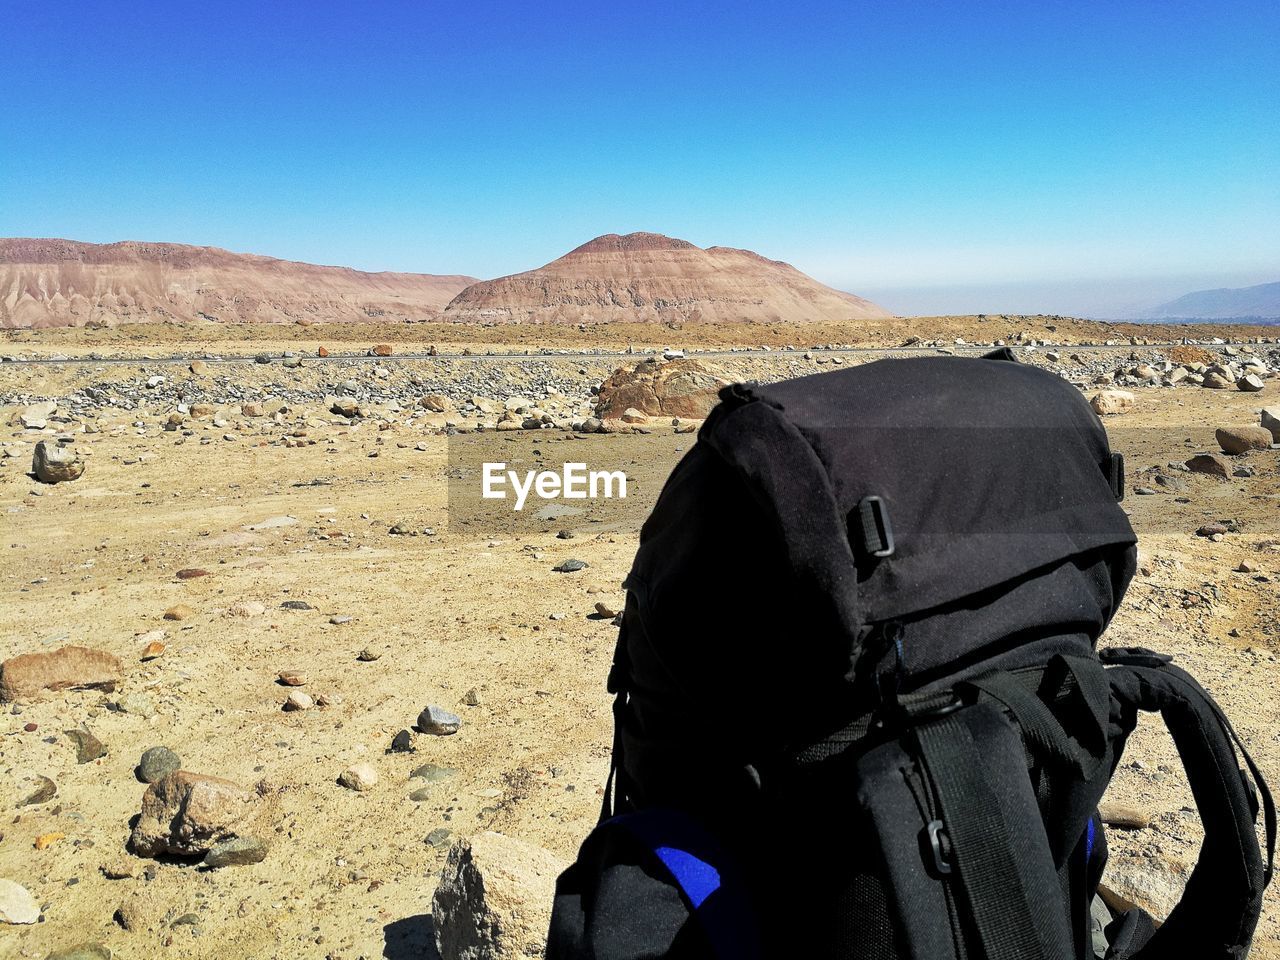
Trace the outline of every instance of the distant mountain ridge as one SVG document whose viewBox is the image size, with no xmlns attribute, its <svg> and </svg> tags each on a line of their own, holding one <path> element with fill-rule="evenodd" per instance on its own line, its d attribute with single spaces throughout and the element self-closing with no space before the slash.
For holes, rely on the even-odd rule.
<svg viewBox="0 0 1280 960">
<path fill-rule="evenodd" d="M 1174 320 L 1253 320 L 1280 321 L 1280 281 L 1239 288 L 1224 288 L 1192 292 L 1156 307 L 1149 315 L 1149 319 Z"/>
<path fill-rule="evenodd" d="M 398 273 L 368 273 L 345 267 L 323 266 L 200 246 L 129 241 L 101 245 L 60 239 L 0 238 L 0 329 L 125 323 L 172 322 L 278 323 L 305 320 L 320 322 L 357 322 L 435 319 L 453 296 L 476 280 L 469 276 Z"/>
<path fill-rule="evenodd" d="M 890 318 L 892 313 L 866 299 L 825 286 L 787 263 L 769 259 L 751 251 L 719 246 L 700 248 L 687 241 L 652 232 L 602 235 L 537 269 L 474 284 L 459 293 L 445 309 L 445 319 L 476 322 L 570 324 L 615 322 L 766 323 L 829 322 Z"/>
</svg>

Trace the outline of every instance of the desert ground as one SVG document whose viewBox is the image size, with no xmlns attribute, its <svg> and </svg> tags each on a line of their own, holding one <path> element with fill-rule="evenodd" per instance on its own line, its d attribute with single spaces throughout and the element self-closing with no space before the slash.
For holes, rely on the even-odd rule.
<svg viewBox="0 0 1280 960">
<path fill-rule="evenodd" d="M 628 358 L 577 352 L 690 346 L 773 349 L 715 358 L 730 378 L 776 379 L 874 360 L 890 351 L 846 353 L 810 349 L 855 340 L 841 329 L 735 328 L 484 329 L 441 324 L 351 329 L 279 326 L 5 332 L 0 355 L 61 361 L 0 364 L 0 659 L 76 644 L 111 652 L 125 667 L 115 691 L 63 691 L 4 707 L 0 719 L 0 875 L 28 888 L 42 907 L 41 923 L 0 927 L 0 958 L 41 957 L 79 943 L 100 943 L 120 958 L 412 958 L 433 956 L 430 900 L 451 841 L 487 829 L 534 843 L 568 860 L 597 818 L 612 722 L 605 681 L 639 523 L 669 470 L 696 438 L 657 421 L 643 434 L 584 434 L 562 429 L 448 435 L 447 418 L 416 406 L 417 396 L 528 398 L 573 416 L 590 415 L 593 387 Z M 1272 378 L 1260 394 L 1185 386 L 1136 388 L 1133 411 L 1106 419 L 1130 472 L 1129 510 L 1141 540 L 1140 571 L 1104 643 L 1169 651 L 1221 701 L 1260 767 L 1280 787 L 1280 514 L 1280 471 L 1274 449 L 1229 458 L 1254 475 L 1224 479 L 1169 467 L 1216 448 L 1215 427 L 1253 423 L 1280 388 Z M 145 787 L 134 773 L 143 751 L 161 744 L 178 753 L 184 770 L 226 778 L 261 795 L 264 862 L 213 869 L 177 858 L 139 858 L 126 847 Z M 1142 811 L 1145 827 L 1110 831 L 1115 876 L 1164 904 L 1195 860 L 1199 827 L 1174 749 L 1157 720 L 1143 719 L 1108 797 Z M 626 508 L 587 505 L 581 512 L 456 517 L 448 498 L 465 457 L 553 463 L 573 458 L 625 466 L 632 483 Z M 918 337 L 1102 342 L 1095 327 L 1050 317 L 922 320 Z M 42 485 L 30 475 L 33 443 L 70 432 L 87 465 L 77 481 Z M 1122 365 L 1169 355 L 1148 330 L 1118 329 L 1088 364 Z M 412 735 L 412 752 L 389 752 L 393 739 L 431 704 L 462 718 L 454 736 Z M 1271 890 L 1253 956 L 1280 959 L 1280 896 Z M 340 774 L 357 762 L 373 766 L 378 783 L 362 792 L 339 785 Z M 44 428 L 26 428 L 13 417 L 40 399 L 60 407 Z M 351 381 L 364 417 L 335 415 L 326 401 Z M 107 753 L 81 764 L 70 731 L 88 728 Z M 859 331 L 862 347 L 895 348 L 903 339 L 887 326 Z M 192 375 L 185 362 L 206 353 L 241 358 Z M 262 352 L 297 351 L 300 367 L 252 362 Z M 454 355 L 546 349 L 573 354 L 484 358 Z M 21 806 L 44 777 L 56 783 L 56 796 Z M 179 403 L 217 408 L 170 424 Z M 396 353 L 370 361 L 364 348 L 386 338 Z M 402 360 L 433 343 L 449 356 Z M 297 691 L 312 699 L 309 709 L 282 709 Z M 303 673 L 302 686 L 281 685 L 282 670 Z M 1228 527 L 1214 539 L 1196 533 L 1214 521 Z M 1049 365 L 1048 348 L 1026 353 L 1027 361 Z M 569 558 L 586 562 L 585 570 L 555 572 Z M 164 644 L 159 657 L 141 659 L 149 643 Z M 108 394 L 127 397 L 123 406 L 93 400 Z M 780 825 L 804 843 L 804 825 Z"/>
</svg>

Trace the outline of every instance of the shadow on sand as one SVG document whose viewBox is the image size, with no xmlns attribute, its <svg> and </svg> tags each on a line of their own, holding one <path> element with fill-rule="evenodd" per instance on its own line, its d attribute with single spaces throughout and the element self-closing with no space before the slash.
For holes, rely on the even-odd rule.
<svg viewBox="0 0 1280 960">
<path fill-rule="evenodd" d="M 405 918 L 392 922 L 384 927 L 385 943 L 382 957 L 386 960 L 441 960 L 435 945 L 434 927 L 431 915 L 424 914 Z"/>
</svg>

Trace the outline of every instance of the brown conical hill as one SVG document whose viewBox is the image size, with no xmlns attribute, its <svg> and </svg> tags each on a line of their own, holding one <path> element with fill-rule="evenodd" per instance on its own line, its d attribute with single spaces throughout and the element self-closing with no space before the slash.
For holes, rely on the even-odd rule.
<svg viewBox="0 0 1280 960">
<path fill-rule="evenodd" d="M 652 233 L 600 236 L 539 269 L 474 284 L 458 294 L 445 310 L 446 320 L 567 324 L 617 322 L 768 323 L 836 322 L 891 317 L 889 312 L 865 299 L 827 287 L 784 262 L 771 260 L 750 251 L 718 246 L 702 249 L 689 242 Z"/>
<path fill-rule="evenodd" d="M 400 273 L 368 273 L 344 267 L 323 266 L 230 252 L 218 248 L 128 241 L 101 245 L 59 239 L 0 239 L 0 328 L 79 326 L 91 323 L 192 322 L 262 323 L 299 321 L 334 322 L 434 319 L 453 296 L 475 280 L 471 277 Z"/>
</svg>

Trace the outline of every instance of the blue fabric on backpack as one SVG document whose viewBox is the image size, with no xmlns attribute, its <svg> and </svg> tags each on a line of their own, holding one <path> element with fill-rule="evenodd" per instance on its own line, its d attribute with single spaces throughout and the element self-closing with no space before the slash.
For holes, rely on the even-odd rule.
<svg viewBox="0 0 1280 960">
<path fill-rule="evenodd" d="M 691 906 L 691 912 L 720 960 L 760 960 L 761 943 L 749 896 L 744 885 L 734 872 L 730 858 L 715 838 L 693 818 L 677 810 L 653 808 L 612 818 L 602 826 L 623 827 L 643 845 L 668 872 Z"/>
</svg>

